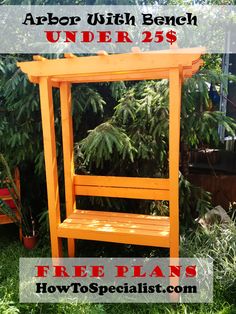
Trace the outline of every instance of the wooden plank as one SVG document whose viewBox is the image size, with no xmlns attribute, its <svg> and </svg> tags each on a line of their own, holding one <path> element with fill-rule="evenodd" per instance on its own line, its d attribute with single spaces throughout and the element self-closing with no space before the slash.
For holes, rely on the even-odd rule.
<svg viewBox="0 0 236 314">
<path fill-rule="evenodd" d="M 131 224 L 126 227 L 122 227 L 118 224 L 114 223 L 110 223 L 110 225 L 105 224 L 101 223 L 99 226 L 95 224 L 85 224 L 77 223 L 79 224 L 71 223 L 69 219 L 59 225 L 58 230 L 58 236 L 62 237 L 66 237 L 81 239 L 103 241 L 124 243 L 131 244 L 147 245 L 165 247 L 169 247 L 169 227 L 167 226 L 163 227 L 162 225 L 160 231 L 156 226 L 155 230 L 145 229 L 139 227 L 133 229 Z"/>
<path fill-rule="evenodd" d="M 177 69 L 170 70 L 169 87 L 169 148 L 169 165 L 170 187 L 170 200 L 169 204 L 170 212 L 170 258 L 177 258 L 179 255 L 179 161 L 180 139 L 180 119 L 181 97 L 181 91 L 180 68 L 175 68 Z"/>
<path fill-rule="evenodd" d="M 17 212 L 15 208 L 15 205 L 12 197 L 8 190 L 8 188 L 3 188 L 5 189 L 1 189 L 1 193 L 5 194 L 6 195 L 1 195 L 0 198 L 1 199 L 5 201 L 12 201 L 12 205 L 9 203 L 10 206 L 18 217 L 20 218 Z M 16 187 L 18 191 L 18 195 L 20 198 L 20 175 L 18 167 L 16 167 L 14 173 L 14 179 Z M 3 224 L 11 224 L 15 222 L 9 217 L 8 216 L 1 213 L 0 214 L 0 225 Z M 23 229 L 19 228 L 19 237 L 21 241 L 22 239 L 22 230 Z M 0 182 L 5 183 L 9 182 L 9 180 L 5 180 Z"/>
<path fill-rule="evenodd" d="M 0 224 L 9 224 L 14 223 L 11 219 L 11 218 L 4 214 L 0 213 Z M 14 213 L 18 216 L 19 216 L 16 210 L 17 209 L 13 209 Z"/>
<path fill-rule="evenodd" d="M 86 75 L 81 75 L 79 74 L 71 76 L 53 76 L 51 77 L 52 81 L 56 83 L 65 81 L 68 82 L 74 83 L 95 82 L 106 82 L 125 81 L 142 80 L 161 79 L 166 78 L 166 80 L 169 76 L 168 70 L 160 72 L 160 70 L 156 69 L 153 71 L 137 72 L 133 73 L 129 72 L 115 73 L 95 73 L 90 75 L 84 74 Z M 191 72 L 187 71 L 192 74 L 192 70 Z"/>
<path fill-rule="evenodd" d="M 142 72 L 144 71 L 127 72 L 124 71 L 120 73 L 119 72 L 110 74 L 108 73 L 96 73 L 88 75 L 86 74 L 83 75 L 79 74 L 72 76 L 52 76 L 51 79 L 55 84 L 59 82 L 81 83 L 92 82 L 109 82 L 119 81 L 142 80 L 165 79 L 169 79 L 169 69 L 151 69 L 147 72 L 148 71 Z M 202 64 L 202 60 L 197 61 L 199 62 L 193 64 L 191 67 L 187 67 L 183 68 L 183 77 L 185 78 L 190 77 L 197 72 L 199 68 Z"/>
<path fill-rule="evenodd" d="M 61 256 L 62 252 L 61 239 L 58 239 L 57 234 L 57 228 L 60 222 L 60 206 L 59 195 L 58 176 L 57 167 L 56 144 L 55 140 L 54 117 L 53 106 L 52 91 L 52 87 L 48 78 L 46 77 L 42 77 L 39 84 L 40 90 L 40 98 L 42 121 L 43 132 L 44 152 L 45 159 L 46 175 L 48 198 L 48 207 L 49 213 L 50 231 L 52 251 L 52 257 L 57 257 Z"/>
<path fill-rule="evenodd" d="M 74 184 L 77 185 L 93 186 L 110 187 L 136 188 L 154 189 L 167 190 L 169 189 L 169 179 L 161 178 L 147 178 L 131 177 L 109 176 L 105 176 L 75 175 L 74 178 Z"/>
<path fill-rule="evenodd" d="M 100 228 L 101 226 L 119 228 L 129 229 L 131 230 L 136 229 L 145 230 L 149 233 L 151 230 L 160 231 L 165 231 L 170 229 L 168 224 L 152 224 L 154 225 L 130 221 L 125 221 L 121 219 L 114 220 L 108 220 L 96 219 L 96 217 L 93 218 L 89 220 L 86 218 L 87 219 L 75 218 L 71 218 L 71 217 L 66 219 L 63 223 L 67 223 L 73 225 L 80 225 L 84 227 L 89 226 L 90 228 L 90 226 L 94 228 Z"/>
<path fill-rule="evenodd" d="M 93 215 L 89 214 L 80 214 L 79 212 L 71 214 L 67 219 L 71 219 L 71 223 L 75 223 L 74 222 L 78 223 L 87 224 L 88 221 L 101 221 L 109 223 L 112 222 L 125 223 L 136 224 L 144 226 L 149 226 L 150 228 L 154 228 L 160 226 L 169 226 L 169 221 L 168 217 L 155 216 L 152 216 L 154 219 L 148 219 L 147 217 L 151 216 L 152 215 L 141 215 L 145 218 L 139 218 L 137 214 L 130 214 L 130 216 L 125 218 L 125 214 L 121 213 L 119 213 L 115 216 L 110 216 L 111 212 L 103 212 L 102 211 L 103 215 L 99 214 L 101 212 L 97 211 L 93 211 Z M 156 220 L 155 217 L 157 218 Z"/>
<path fill-rule="evenodd" d="M 150 70 L 164 68 L 169 68 L 178 67 L 180 63 L 184 66 L 192 66 L 193 61 L 198 60 L 205 49 L 198 49 L 194 48 L 186 54 L 187 50 L 183 49 L 169 50 L 149 53 L 145 52 L 138 54 L 129 53 L 127 54 L 116 54 L 105 56 L 94 56 L 65 59 L 54 59 L 41 61 L 25 62 L 20 62 L 16 65 L 20 66 L 23 72 L 31 76 L 49 76 L 83 74 L 89 74 L 105 72 L 110 73 L 125 71 L 126 73 L 130 71 L 138 71 L 142 70 L 147 73 Z"/>
<path fill-rule="evenodd" d="M 3 224 L 8 224 L 15 223 L 11 220 L 12 219 L 8 217 L 8 216 L 0 214 L 0 225 Z"/>
<path fill-rule="evenodd" d="M 12 196 L 10 195 L 6 196 L 0 196 L 0 200 L 1 199 L 5 201 L 8 200 L 12 200 Z"/>
<path fill-rule="evenodd" d="M 58 236 L 64 238 L 72 238 L 88 240 L 99 241 L 118 243 L 138 245 L 153 246 L 169 248 L 169 234 L 165 234 L 161 233 L 154 235 L 149 235 L 141 234 L 135 233 L 137 234 L 131 234 L 127 235 L 126 233 L 121 233 L 117 232 L 111 236 L 111 233 L 102 231 L 98 232 L 94 230 L 79 230 L 75 228 L 63 228 L 59 227 L 58 232 Z"/>
<path fill-rule="evenodd" d="M 92 210 L 76 210 L 74 213 L 69 216 L 69 218 L 74 219 L 86 219 L 90 220 L 94 218 L 96 219 L 114 221 L 130 221 L 135 222 L 154 225 L 158 224 L 169 225 L 169 217 L 165 216 L 146 215 L 142 214 L 127 213 L 113 212 L 96 211 Z"/>
<path fill-rule="evenodd" d="M 149 189 L 143 189 L 121 188 L 108 187 L 86 186 L 82 186 L 78 185 L 76 186 L 75 187 L 75 193 L 76 195 L 85 196 L 94 196 L 107 197 L 128 198 L 138 199 L 157 200 L 169 200 L 169 191 L 165 190 Z"/>
<path fill-rule="evenodd" d="M 81 210 L 77 210 L 60 225 L 58 231 L 58 235 L 63 237 L 68 236 L 80 239 L 85 239 L 133 244 L 157 246 L 164 247 L 169 247 L 169 217 L 164 217 L 124 213 L 104 212 Z"/>
<path fill-rule="evenodd" d="M 61 111 L 62 138 L 63 146 L 64 171 L 65 189 L 66 211 L 66 215 L 68 216 L 74 211 L 75 207 L 75 197 L 73 181 L 74 173 L 74 160 L 73 137 L 72 115 L 71 94 L 71 88 L 70 84 L 66 83 L 61 83 L 60 86 Z M 68 253 L 69 257 L 73 257 L 75 254 L 75 245 L 73 240 L 69 239 L 68 242 Z"/>
<path fill-rule="evenodd" d="M 20 197 L 21 195 L 20 180 L 20 174 L 19 169 L 20 168 L 16 167 L 14 173 L 14 178 L 16 187 L 18 192 L 18 196 Z"/>
<path fill-rule="evenodd" d="M 111 222 L 109 223 L 101 221 L 98 220 L 96 223 L 92 221 L 87 221 L 87 223 L 85 224 L 77 222 L 73 220 L 67 219 L 58 227 L 61 228 L 75 229 L 79 231 L 84 230 L 98 231 L 113 232 L 131 234 L 141 234 L 147 236 L 153 236 L 163 234 L 168 234 L 169 232 L 169 226 L 155 226 L 157 227 L 151 229 L 150 226 L 141 226 L 138 224 L 134 224 L 126 223 L 122 224 L 118 222 Z"/>
</svg>

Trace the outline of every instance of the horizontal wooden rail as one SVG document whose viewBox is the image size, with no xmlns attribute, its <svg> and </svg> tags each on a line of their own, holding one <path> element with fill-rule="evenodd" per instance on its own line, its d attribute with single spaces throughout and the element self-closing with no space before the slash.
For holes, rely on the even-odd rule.
<svg viewBox="0 0 236 314">
<path fill-rule="evenodd" d="M 79 83 L 90 82 L 101 82 L 124 81 L 139 80 L 162 79 L 169 79 L 169 69 L 159 69 L 155 68 L 148 71 L 142 71 L 128 72 L 122 71 L 124 72 L 104 73 L 83 74 L 68 76 L 51 76 L 51 80 L 54 87 L 58 87 L 54 84 L 58 84 L 61 82 Z M 200 65 L 202 65 L 202 61 L 197 62 L 199 63 L 194 64 L 190 67 L 183 68 L 183 75 L 185 78 L 190 77 L 195 73 L 196 73 Z"/>
<path fill-rule="evenodd" d="M 160 200 L 169 200 L 169 179 L 155 178 L 139 178 L 123 177 L 101 176 L 75 175 L 74 178 L 75 194 L 82 196 L 99 196 L 106 197 L 129 198 L 141 199 Z"/>
<path fill-rule="evenodd" d="M 125 198 L 141 199 L 154 200 L 169 200 L 169 191 L 165 190 L 145 189 L 120 188 L 109 187 L 104 187 L 84 186 L 75 186 L 75 193 L 76 195 L 85 196 L 97 196 L 104 197 Z"/>
<path fill-rule="evenodd" d="M 132 188 L 136 188 L 140 189 L 141 188 L 152 189 L 169 190 L 169 179 L 167 178 L 148 178 L 132 177 L 110 176 L 103 176 L 83 175 L 75 175 L 74 178 L 74 185 L 78 185 L 97 186 L 103 187 Z"/>
</svg>

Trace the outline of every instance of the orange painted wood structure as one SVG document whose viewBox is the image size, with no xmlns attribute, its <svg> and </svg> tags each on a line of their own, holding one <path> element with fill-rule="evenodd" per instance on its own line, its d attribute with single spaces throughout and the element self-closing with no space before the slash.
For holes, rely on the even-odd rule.
<svg viewBox="0 0 236 314">
<path fill-rule="evenodd" d="M 17 215 L 16 207 L 8 188 L 0 188 L 0 198 L 6 202 L 10 208 L 11 208 L 16 211 L 15 212 Z M 14 179 L 16 187 L 19 192 L 19 196 L 20 194 L 20 175 L 19 170 L 20 169 L 16 168 L 14 174 Z M 0 214 L 0 225 L 3 224 L 9 224 L 13 223 L 13 222 L 10 217 L 1 213 Z M 22 231 L 20 228 L 19 232 L 20 240 L 22 240 Z M 4 186 L 4 181 L 3 184 Z"/>
<path fill-rule="evenodd" d="M 189 77 L 196 73 L 202 64 L 201 55 L 205 49 L 193 48 L 191 49 L 174 49 L 163 51 L 141 52 L 135 48 L 131 53 L 109 55 L 101 50 L 97 56 L 77 57 L 72 54 L 65 54 L 64 59 L 52 59 L 48 60 L 39 56 L 34 56 L 34 61 L 17 63 L 22 71 L 27 74 L 31 83 L 39 83 L 43 132 L 48 199 L 52 256 L 57 257 L 62 256 L 61 243 L 62 238 L 68 238 L 68 254 L 71 258 L 75 253 L 74 239 L 82 239 L 113 242 L 170 248 L 170 257 L 179 257 L 179 189 L 178 185 L 179 167 L 180 110 L 181 106 L 181 85 L 184 78 Z M 102 176 L 75 175 L 74 171 L 71 96 L 71 85 L 75 83 L 159 79 L 169 79 L 169 179 L 153 178 L 137 178 Z M 157 200 L 168 200 L 170 209 L 168 217 L 160 217 L 148 215 L 93 211 L 76 209 L 75 199 L 76 195 L 112 197 Z M 60 88 L 61 119 L 63 148 L 66 206 L 66 219 L 61 221 L 55 138 L 52 88 Z"/>
</svg>

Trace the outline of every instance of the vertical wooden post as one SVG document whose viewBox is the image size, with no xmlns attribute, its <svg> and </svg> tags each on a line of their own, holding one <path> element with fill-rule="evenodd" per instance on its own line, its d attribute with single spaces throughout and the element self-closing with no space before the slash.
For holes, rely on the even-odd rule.
<svg viewBox="0 0 236 314">
<path fill-rule="evenodd" d="M 181 98 L 181 86 L 180 71 L 179 67 L 174 69 L 170 69 L 169 76 L 169 167 L 170 189 L 170 199 L 169 203 L 170 213 L 170 258 L 177 258 L 179 255 L 179 158 L 180 136 L 180 120 Z"/>
<path fill-rule="evenodd" d="M 58 176 L 57 165 L 56 144 L 55 139 L 54 116 L 53 103 L 52 90 L 52 86 L 50 81 L 48 77 L 41 77 L 39 82 L 42 122 L 43 134 L 44 150 L 46 173 L 47 188 L 48 198 L 48 204 L 50 227 L 51 247 L 52 253 L 52 257 L 58 257 L 62 256 L 62 246 L 61 239 L 57 235 L 57 227 L 60 222 L 60 204 L 59 195 Z"/>
<path fill-rule="evenodd" d="M 74 163 L 73 132 L 72 117 L 71 94 L 71 85 L 63 81 L 60 85 L 61 112 L 62 136 L 63 146 L 64 168 L 65 188 L 66 208 L 66 212 L 67 216 L 71 214 L 74 210 L 76 206 L 75 205 L 75 198 L 73 178 L 74 176 Z M 74 257 L 75 253 L 75 243 L 74 239 L 68 239 L 68 257 Z"/>
</svg>

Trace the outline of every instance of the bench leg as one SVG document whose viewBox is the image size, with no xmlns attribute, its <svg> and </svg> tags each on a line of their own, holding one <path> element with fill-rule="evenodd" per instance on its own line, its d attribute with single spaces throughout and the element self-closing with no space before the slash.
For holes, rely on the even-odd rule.
<svg viewBox="0 0 236 314">
<path fill-rule="evenodd" d="M 170 265 L 179 267 L 179 239 L 177 238 L 172 244 L 170 248 Z M 178 303 L 180 298 L 179 294 L 175 292 L 171 294 L 170 295 L 170 301 L 174 303 Z M 170 279 L 170 283 L 168 283 L 172 286 L 179 286 L 180 282 L 180 281 L 179 277 L 175 276 L 177 277 L 171 277 Z"/>
<path fill-rule="evenodd" d="M 177 240 L 175 244 L 175 241 L 170 247 L 170 258 L 178 258 L 179 256 L 179 247 L 178 242 Z"/>
<path fill-rule="evenodd" d="M 61 257 L 63 256 L 62 249 L 62 239 L 56 236 L 52 237 L 54 238 L 51 237 L 51 253 L 53 258 Z"/>
<path fill-rule="evenodd" d="M 69 239 L 67 240 L 68 250 L 68 257 L 75 257 L 75 240 L 73 239 Z"/>
</svg>

